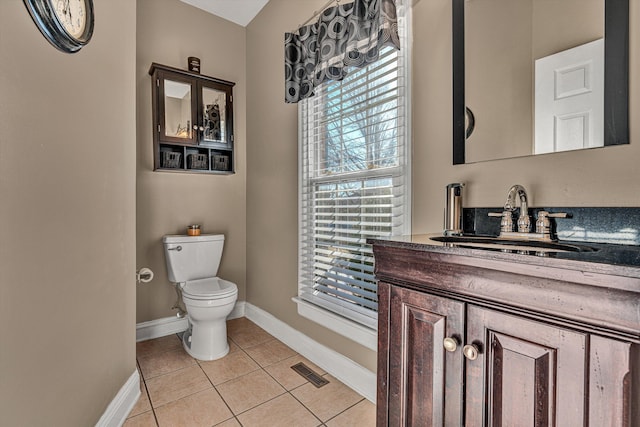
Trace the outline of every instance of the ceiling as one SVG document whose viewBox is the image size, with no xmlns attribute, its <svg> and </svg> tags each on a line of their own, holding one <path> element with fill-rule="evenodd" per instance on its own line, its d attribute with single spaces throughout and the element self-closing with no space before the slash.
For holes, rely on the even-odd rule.
<svg viewBox="0 0 640 427">
<path fill-rule="evenodd" d="M 259 12 L 266 4 L 270 0 L 180 0 L 183 2 L 230 21 L 242 26 L 246 26 Z"/>
</svg>

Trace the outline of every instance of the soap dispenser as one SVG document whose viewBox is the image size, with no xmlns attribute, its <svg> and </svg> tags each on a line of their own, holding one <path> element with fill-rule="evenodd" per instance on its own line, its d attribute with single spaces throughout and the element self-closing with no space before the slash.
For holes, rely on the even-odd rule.
<svg viewBox="0 0 640 427">
<path fill-rule="evenodd" d="M 464 183 L 451 183 L 446 186 L 446 199 L 444 223 L 444 235 L 448 236 L 457 235 L 463 235 L 462 216 L 462 188 L 464 187 Z"/>
</svg>

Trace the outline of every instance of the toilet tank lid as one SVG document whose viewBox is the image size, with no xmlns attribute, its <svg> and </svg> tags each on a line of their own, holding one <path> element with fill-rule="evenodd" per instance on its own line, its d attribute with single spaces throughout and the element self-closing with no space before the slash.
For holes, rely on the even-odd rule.
<svg viewBox="0 0 640 427">
<path fill-rule="evenodd" d="M 183 243 L 196 242 L 215 241 L 224 240 L 224 234 L 202 234 L 198 236 L 178 235 L 165 235 L 163 238 L 163 243 Z"/>
</svg>

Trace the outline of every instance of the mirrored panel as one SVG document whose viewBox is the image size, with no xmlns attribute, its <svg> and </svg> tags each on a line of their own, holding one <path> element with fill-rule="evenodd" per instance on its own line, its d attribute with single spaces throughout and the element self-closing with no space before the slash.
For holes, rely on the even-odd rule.
<svg viewBox="0 0 640 427">
<path fill-rule="evenodd" d="M 628 143 L 628 0 L 454 0 L 454 164 L 465 163 L 616 145 Z"/>
<path fill-rule="evenodd" d="M 188 139 L 192 139 L 192 131 L 191 116 L 192 118 L 191 105 L 192 90 L 191 84 L 164 79 L 165 125 L 165 135 L 167 136 Z"/>
<path fill-rule="evenodd" d="M 204 142 L 211 142 L 226 143 L 226 114 L 226 96 L 225 92 L 205 87 L 202 89 L 203 113 L 202 121 L 204 129 L 203 134 Z"/>
</svg>

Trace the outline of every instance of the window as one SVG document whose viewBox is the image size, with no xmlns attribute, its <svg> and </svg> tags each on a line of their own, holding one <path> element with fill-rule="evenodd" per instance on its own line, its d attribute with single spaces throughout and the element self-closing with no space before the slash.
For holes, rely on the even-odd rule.
<svg viewBox="0 0 640 427">
<path fill-rule="evenodd" d="M 308 302 L 372 329 L 377 329 L 377 286 L 374 276 L 374 260 L 371 246 L 366 243 L 367 238 L 410 233 L 410 193 L 409 148 L 410 134 L 408 102 L 408 47 L 405 21 L 398 6 L 402 50 L 383 48 L 378 61 L 351 73 L 343 81 L 329 81 L 317 88 L 315 96 L 299 102 L 300 174 L 299 251 L 299 299 Z"/>
</svg>

